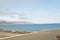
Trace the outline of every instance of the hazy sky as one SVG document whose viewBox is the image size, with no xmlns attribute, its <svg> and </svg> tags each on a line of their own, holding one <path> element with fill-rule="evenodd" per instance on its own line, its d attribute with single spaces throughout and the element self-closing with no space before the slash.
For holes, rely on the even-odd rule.
<svg viewBox="0 0 60 40">
<path fill-rule="evenodd" d="M 60 23 L 60 0 L 0 0 L 0 20 L 13 21 L 24 21 L 36 23 Z"/>
</svg>

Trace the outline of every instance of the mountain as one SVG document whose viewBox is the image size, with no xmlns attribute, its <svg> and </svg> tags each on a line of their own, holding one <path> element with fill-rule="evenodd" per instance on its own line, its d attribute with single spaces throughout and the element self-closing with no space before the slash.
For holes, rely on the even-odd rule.
<svg viewBox="0 0 60 40">
<path fill-rule="evenodd" d="M 31 24 L 31 22 L 27 22 L 19 21 L 11 21 L 13 22 L 9 22 L 7 23 L 19 24 Z"/>
<path fill-rule="evenodd" d="M 7 24 L 5 25 L 10 24 L 33 24 L 31 22 L 27 22 L 19 21 L 13 21 L 9 22 L 3 21 L 1 23 L 0 21 L 0 25 L 4 25 Z"/>
</svg>

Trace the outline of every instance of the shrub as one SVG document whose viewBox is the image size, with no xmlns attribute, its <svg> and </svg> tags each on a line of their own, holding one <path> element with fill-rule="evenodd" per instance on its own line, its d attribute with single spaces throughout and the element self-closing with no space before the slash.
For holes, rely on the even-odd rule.
<svg viewBox="0 0 60 40">
<path fill-rule="evenodd" d="M 21 31 L 16 31 L 12 33 L 16 33 L 23 34 L 29 33 L 31 32 Z"/>
<path fill-rule="evenodd" d="M 10 33 L 15 33 L 24 34 L 29 33 L 31 32 L 23 31 L 17 30 L 17 31 L 5 30 L 0 29 L 0 31 Z"/>
</svg>

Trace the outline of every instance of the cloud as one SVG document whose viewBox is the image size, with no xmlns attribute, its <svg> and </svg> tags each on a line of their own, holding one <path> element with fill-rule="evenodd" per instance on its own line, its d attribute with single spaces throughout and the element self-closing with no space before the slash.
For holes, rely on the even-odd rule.
<svg viewBox="0 0 60 40">
<path fill-rule="evenodd" d="M 29 18 L 25 16 L 26 15 L 22 13 L 24 12 L 14 10 L 4 9 L 0 9 L 0 19 L 5 20 L 9 21 L 7 20 L 11 21 L 9 20 L 18 20 L 16 21 L 20 20 L 24 20 Z"/>
<path fill-rule="evenodd" d="M 26 10 L 21 10 L 9 9 L 0 9 L 0 20 L 11 21 L 24 21 L 36 23 L 53 23 L 57 22 L 55 23 L 60 22 L 60 20 L 59 16 L 57 16 L 54 14 L 50 14 L 49 12 L 45 11 L 44 12 L 40 10 L 34 10 L 30 11 Z"/>
</svg>

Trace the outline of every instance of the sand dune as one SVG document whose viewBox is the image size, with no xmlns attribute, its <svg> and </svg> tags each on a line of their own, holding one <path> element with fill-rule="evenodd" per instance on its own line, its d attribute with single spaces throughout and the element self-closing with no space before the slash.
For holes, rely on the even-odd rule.
<svg viewBox="0 0 60 40">
<path fill-rule="evenodd" d="M 60 30 L 50 30 L 48 31 L 44 31 L 32 33 L 26 34 L 22 36 L 18 36 L 10 38 L 4 39 L 5 40 L 57 40 L 56 36 L 60 36 Z"/>
</svg>

